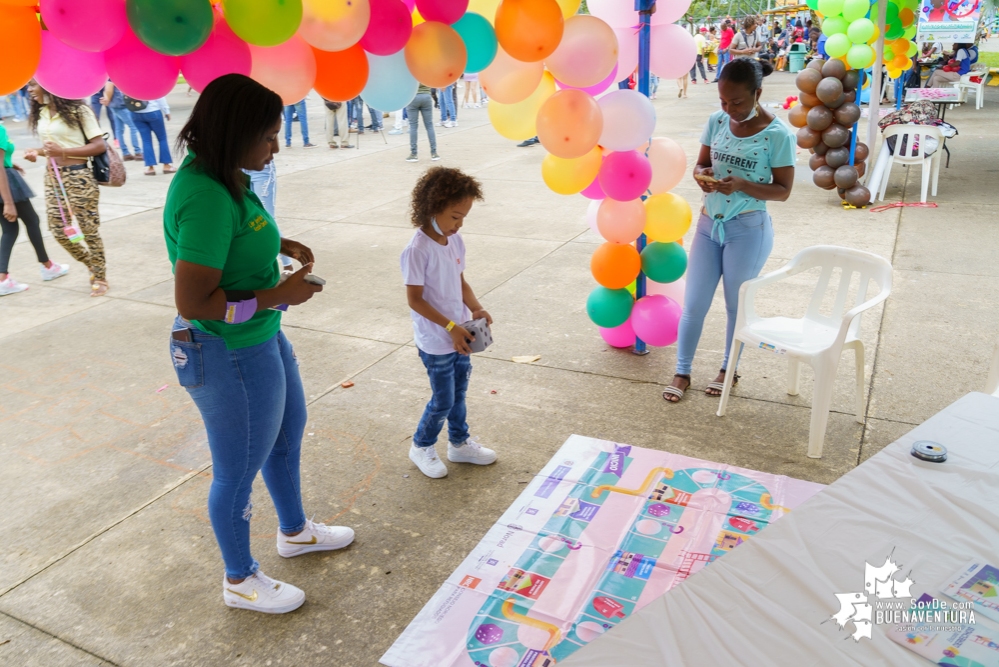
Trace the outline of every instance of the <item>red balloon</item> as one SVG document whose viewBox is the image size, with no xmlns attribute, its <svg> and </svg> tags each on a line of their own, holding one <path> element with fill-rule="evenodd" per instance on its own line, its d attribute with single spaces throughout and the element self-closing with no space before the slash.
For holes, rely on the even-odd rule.
<svg viewBox="0 0 999 667">
<path fill-rule="evenodd" d="M 400 0 L 370 0 L 370 21 L 367 29 L 361 39 L 360 44 L 364 50 L 375 55 L 385 56 L 393 54 L 404 48 L 411 35 L 413 27 L 411 14 L 405 4 Z"/>
<path fill-rule="evenodd" d="M 451 25 L 456 22 L 461 18 L 468 8 L 469 0 L 416 0 L 416 7 L 425 21 L 436 21 Z"/>
<path fill-rule="evenodd" d="M 328 52 L 313 48 L 316 60 L 317 71 L 314 89 L 324 98 L 331 101 L 344 102 L 354 99 L 360 94 L 367 82 L 369 74 L 369 62 L 359 43 L 342 51 Z"/>
</svg>

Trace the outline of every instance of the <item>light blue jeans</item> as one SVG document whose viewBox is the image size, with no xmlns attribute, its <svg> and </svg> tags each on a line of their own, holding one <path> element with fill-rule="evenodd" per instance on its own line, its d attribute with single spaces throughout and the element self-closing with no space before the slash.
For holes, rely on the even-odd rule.
<svg viewBox="0 0 999 667">
<path fill-rule="evenodd" d="M 285 139 L 286 147 L 290 147 L 292 136 L 292 125 L 294 117 L 297 111 L 297 118 L 300 124 L 300 128 L 303 140 L 303 144 L 309 144 L 309 133 L 305 98 L 297 103 L 284 106 L 285 134 Z"/>
<path fill-rule="evenodd" d="M 454 97 L 454 84 L 438 90 L 438 102 L 440 110 L 441 122 L 449 120 L 455 121 L 457 112 Z"/>
<path fill-rule="evenodd" d="M 132 113 L 125 107 L 117 108 L 108 106 L 108 111 L 112 118 L 120 148 L 124 156 L 130 155 L 126 140 L 125 129 L 129 130 L 131 139 L 132 149 L 135 154 L 142 154 L 143 150 L 141 146 L 139 132 L 132 117 Z"/>
<path fill-rule="evenodd" d="M 716 72 L 715 81 L 718 80 L 723 69 L 726 64 L 731 61 L 732 57 L 728 50 L 723 50 L 719 49 L 718 58 L 718 64 L 716 68 Z"/>
<path fill-rule="evenodd" d="M 287 534 L 302 530 L 306 523 L 301 496 L 300 471 L 301 442 L 307 418 L 305 398 L 297 361 L 290 343 L 281 331 L 268 341 L 254 346 L 229 350 L 221 337 L 201 332 L 178 316 L 173 329 L 190 329 L 193 341 L 187 342 L 170 339 L 170 352 L 179 382 L 188 392 L 202 415 L 212 456 L 212 480 L 208 497 L 208 514 L 224 561 L 226 575 L 234 579 L 249 577 L 260 568 L 250 551 L 251 492 L 254 479 L 260 470 L 276 509 L 281 531 Z"/>
<path fill-rule="evenodd" d="M 250 178 L 251 191 L 257 195 L 264 207 L 272 217 L 276 217 L 275 212 L 276 188 L 276 168 L 274 160 L 267 164 L 263 170 L 257 171 L 243 170 Z M 282 253 L 279 257 L 283 266 L 291 266 L 292 260 Z"/>
<path fill-rule="evenodd" d="M 433 103 L 430 93 L 421 93 L 416 95 L 407 108 L 410 136 L 411 153 L 416 155 L 418 147 L 417 143 L 419 122 L 421 115 L 427 132 L 432 154 L 437 152 L 436 136 L 432 118 L 433 114 Z"/>
<path fill-rule="evenodd" d="M 719 231 L 713 231 L 714 221 L 705 214 L 701 214 L 689 253 L 684 305 L 679 327 L 676 373 L 686 375 L 690 373 L 693 360 L 702 331 L 704 321 L 720 279 L 723 284 L 727 316 L 725 355 L 722 367 L 726 369 L 734 332 L 740 287 L 745 281 L 758 277 L 773 247 L 773 230 L 769 214 L 765 211 L 751 211 L 739 215 L 723 223 L 724 228 L 723 241 L 719 241 Z"/>
</svg>

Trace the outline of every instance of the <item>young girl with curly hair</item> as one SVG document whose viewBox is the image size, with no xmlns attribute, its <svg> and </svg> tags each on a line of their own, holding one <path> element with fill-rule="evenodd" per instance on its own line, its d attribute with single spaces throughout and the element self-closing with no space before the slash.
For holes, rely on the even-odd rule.
<svg viewBox="0 0 999 667">
<path fill-rule="evenodd" d="M 446 419 L 448 423 L 448 461 L 487 465 L 496 461 L 496 453 L 470 437 L 466 416 L 465 397 L 472 368 L 468 341 L 475 337 L 458 324 L 473 319 L 485 318 L 490 325 L 493 319 L 479 302 L 463 274 L 465 267 L 465 246 L 459 231 L 474 202 L 483 198 L 480 182 L 456 169 L 437 167 L 429 170 L 419 179 L 412 193 L 411 220 L 417 231 L 401 255 L 401 265 L 419 355 L 428 372 L 432 394 L 414 434 L 409 457 L 426 476 L 438 479 L 447 475 L 447 469 L 436 453 L 435 445 Z"/>
</svg>

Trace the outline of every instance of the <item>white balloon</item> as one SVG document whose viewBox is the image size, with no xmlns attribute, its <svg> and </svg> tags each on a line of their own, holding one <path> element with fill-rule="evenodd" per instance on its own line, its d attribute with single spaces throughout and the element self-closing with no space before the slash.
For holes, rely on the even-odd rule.
<svg viewBox="0 0 999 667">
<path fill-rule="evenodd" d="M 604 119 L 604 125 L 598 144 L 607 149 L 613 151 L 628 151 L 637 149 L 648 142 L 655 128 L 656 116 L 654 107 L 649 99 L 638 91 L 627 89 L 620 89 L 607 94 L 598 100 Z"/>
<path fill-rule="evenodd" d="M 594 233 L 600 236 L 599 229 L 597 223 L 598 212 L 601 204 L 604 200 L 601 199 L 597 200 L 591 200 L 586 213 L 586 220 L 589 226 Z"/>
</svg>

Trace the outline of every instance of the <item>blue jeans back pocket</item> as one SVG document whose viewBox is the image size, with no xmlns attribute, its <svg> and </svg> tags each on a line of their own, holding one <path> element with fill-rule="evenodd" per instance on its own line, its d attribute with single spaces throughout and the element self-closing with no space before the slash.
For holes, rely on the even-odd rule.
<svg viewBox="0 0 999 667">
<path fill-rule="evenodd" d="M 170 344 L 171 358 L 181 386 L 188 389 L 201 387 L 204 383 L 204 370 L 201 347 L 201 343 L 188 342 L 171 339 Z"/>
</svg>

